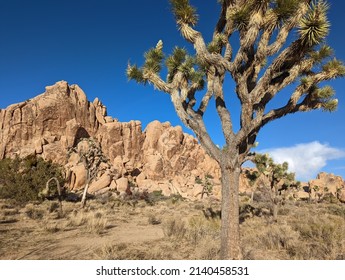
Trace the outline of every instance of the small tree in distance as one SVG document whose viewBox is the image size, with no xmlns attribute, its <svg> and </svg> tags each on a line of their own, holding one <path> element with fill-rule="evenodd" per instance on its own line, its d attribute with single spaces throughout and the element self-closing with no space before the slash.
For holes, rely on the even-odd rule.
<svg viewBox="0 0 345 280">
<path fill-rule="evenodd" d="M 345 68 L 341 62 L 332 57 L 332 49 L 323 42 L 331 27 L 327 17 L 328 4 L 324 1 L 296 0 L 220 0 L 221 10 L 214 31 L 212 41 L 207 44 L 201 32 L 195 30 L 198 19 L 195 9 L 188 0 L 170 0 L 173 13 L 182 36 L 195 47 L 195 55 L 188 54 L 185 48 L 175 47 L 171 56 L 165 57 L 163 50 L 163 43 L 161 39 L 156 46 L 145 53 L 145 61 L 142 67 L 128 64 L 127 77 L 143 84 L 153 84 L 155 88 L 169 94 L 178 116 L 186 126 L 193 131 L 208 154 L 218 162 L 221 170 L 222 194 L 221 259 L 242 259 L 240 247 L 239 216 L 239 203 L 238 199 L 239 179 L 242 164 L 253 157 L 251 149 L 261 128 L 270 122 L 289 114 L 319 109 L 332 112 L 337 108 L 338 100 L 334 98 L 334 90 L 329 86 L 320 87 L 320 83 L 345 75 Z M 214 103 L 222 126 L 226 149 L 220 149 L 213 141 L 206 129 L 203 117 L 208 106 Z M 238 98 L 241 104 L 240 127 L 238 131 L 234 130 L 233 120 L 224 95 L 232 94 L 231 90 L 224 91 L 223 83 L 228 72 L 236 85 L 234 98 Z M 268 110 L 271 101 L 282 89 L 294 83 L 295 87 L 285 104 L 277 108 Z M 239 47 L 236 52 L 229 40 L 237 33 L 239 37 Z M 169 74 L 164 81 L 160 76 L 164 60 Z M 294 31 L 295 40 L 289 43 L 288 35 Z"/>
<path fill-rule="evenodd" d="M 257 170 L 252 170 L 250 176 L 254 182 L 262 175 L 268 179 L 269 185 L 267 186 L 262 186 L 264 191 L 269 193 L 269 195 L 272 207 L 271 208 L 273 216 L 274 221 L 277 221 L 278 213 L 279 206 L 281 205 L 283 198 L 283 192 L 287 191 L 291 188 L 300 186 L 300 182 L 295 180 L 295 173 L 289 172 L 288 169 L 288 164 L 289 163 L 285 162 L 281 164 L 273 162 L 273 159 L 266 154 L 256 154 L 253 160 L 252 160 L 255 164 Z"/>
</svg>

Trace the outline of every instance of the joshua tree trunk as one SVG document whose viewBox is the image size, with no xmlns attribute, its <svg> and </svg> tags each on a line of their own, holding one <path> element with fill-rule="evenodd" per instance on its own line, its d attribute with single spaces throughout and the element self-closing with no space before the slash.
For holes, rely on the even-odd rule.
<svg viewBox="0 0 345 280">
<path fill-rule="evenodd" d="M 81 201 L 81 208 L 84 208 L 86 204 L 87 193 L 89 185 L 89 183 L 88 181 L 84 189 L 83 195 Z"/>
<path fill-rule="evenodd" d="M 273 201 L 272 211 L 274 223 L 275 222 L 279 221 L 278 220 L 279 203 L 279 202 L 277 198 L 276 197 Z"/>
<path fill-rule="evenodd" d="M 239 214 L 239 207 L 238 192 L 239 188 L 240 166 L 232 168 L 223 167 L 221 168 L 222 190 L 222 206 L 221 229 L 222 227 L 221 236 L 221 248 L 220 255 L 221 259 L 241 259 L 242 257 L 240 246 Z"/>
</svg>

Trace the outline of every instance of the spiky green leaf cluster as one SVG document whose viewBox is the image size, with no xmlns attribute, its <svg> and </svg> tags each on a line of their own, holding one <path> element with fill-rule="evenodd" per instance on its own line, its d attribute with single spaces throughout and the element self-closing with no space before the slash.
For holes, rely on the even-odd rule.
<svg viewBox="0 0 345 280">
<path fill-rule="evenodd" d="M 324 100 L 328 100 L 332 97 L 333 97 L 335 93 L 334 89 L 330 86 L 325 86 L 325 87 L 317 89 L 315 92 L 316 97 L 319 99 Z"/>
<path fill-rule="evenodd" d="M 226 36 L 223 34 L 217 34 L 211 43 L 208 44 L 207 48 L 210 53 L 220 53 L 224 45 L 226 44 L 227 40 Z"/>
<path fill-rule="evenodd" d="M 332 99 L 322 104 L 322 108 L 324 111 L 333 112 L 337 110 L 338 106 L 338 99 Z"/>
<path fill-rule="evenodd" d="M 179 71 L 183 73 L 186 77 L 188 77 L 192 70 L 193 72 L 194 68 L 195 60 L 192 56 L 187 55 L 184 61 L 178 68 Z"/>
<path fill-rule="evenodd" d="M 132 65 L 128 64 L 126 72 L 126 74 L 129 80 L 134 80 L 139 83 L 146 83 L 148 79 L 145 79 L 144 74 L 145 72 L 149 72 L 157 74 L 161 71 L 161 66 L 165 56 L 164 57 L 163 48 L 163 43 L 160 39 L 155 48 L 152 48 L 144 54 L 145 60 L 144 66 L 140 68 L 136 65 Z"/>
<path fill-rule="evenodd" d="M 260 173 L 264 173 L 267 168 L 272 165 L 273 165 L 273 160 L 267 155 L 269 154 L 256 154 L 255 157 L 254 162 L 256 166 Z"/>
<path fill-rule="evenodd" d="M 172 6 L 172 10 L 176 20 L 178 24 L 185 23 L 193 26 L 197 24 L 198 19 L 198 15 L 196 14 L 196 10 L 194 7 L 190 5 L 189 0 L 170 0 L 170 2 Z"/>
<path fill-rule="evenodd" d="M 161 69 L 161 65 L 164 58 L 164 54 L 163 53 L 162 48 L 158 47 L 154 48 L 152 48 L 144 54 L 145 60 L 144 69 L 147 71 L 151 71 L 155 73 L 159 73 Z"/>
<path fill-rule="evenodd" d="M 202 89 L 204 86 L 204 78 L 203 80 L 204 75 L 203 71 L 194 69 L 197 67 L 195 67 L 197 63 L 195 58 L 187 55 L 184 62 L 178 67 L 178 71 L 182 72 L 185 77 L 187 80 L 197 84 L 199 84 L 199 85 L 198 89 Z"/>
<path fill-rule="evenodd" d="M 187 54 L 187 51 L 183 48 L 175 47 L 172 55 L 167 58 L 165 63 L 168 69 L 168 82 L 171 82 L 178 71 L 183 73 L 185 78 L 193 83 L 199 84 L 198 90 L 204 88 L 204 75 L 205 75 L 203 71 L 198 69 L 197 62 L 195 58 Z"/>
<path fill-rule="evenodd" d="M 302 78 L 301 76 L 300 83 L 300 84 L 304 86 L 304 87 L 308 87 L 311 83 L 312 82 L 310 78 L 310 77 L 303 76 Z"/>
<path fill-rule="evenodd" d="M 278 20 L 282 20 L 283 21 L 289 18 L 293 15 L 295 14 L 299 7 L 299 5 L 301 1 L 299 0 L 275 0 L 273 6 L 274 6 L 273 9 L 274 13 L 277 15 Z"/>
<path fill-rule="evenodd" d="M 205 74 L 204 75 L 203 71 L 197 70 L 199 71 L 195 71 L 191 70 L 189 74 L 189 78 L 191 81 L 192 82 L 198 85 L 198 90 L 202 90 L 204 88 L 205 84 L 204 78 Z"/>
<path fill-rule="evenodd" d="M 165 62 L 168 69 L 168 81 L 171 82 L 181 64 L 183 63 L 186 57 L 187 53 L 187 51 L 183 48 L 175 47 L 173 51 L 173 54 L 166 59 L 166 62 Z"/>
<path fill-rule="evenodd" d="M 137 65 L 131 65 L 129 64 L 126 71 L 126 74 L 129 80 L 134 80 L 138 83 L 144 83 L 145 81 L 142 70 L 137 67 Z"/>
<path fill-rule="evenodd" d="M 333 55 L 333 51 L 331 47 L 326 45 L 322 45 L 319 50 L 310 52 L 309 56 L 313 59 L 314 63 L 321 63 L 324 59 L 328 58 Z"/>
<path fill-rule="evenodd" d="M 311 47 L 315 45 L 320 44 L 325 38 L 328 34 L 330 28 L 330 24 L 327 18 L 327 13 L 329 6 L 325 1 L 321 0 L 317 1 L 316 0 L 309 6 L 309 10 L 304 18 L 302 18 L 299 27 L 299 32 L 302 42 L 307 46 Z"/>
<path fill-rule="evenodd" d="M 251 14 L 251 12 L 250 5 L 244 5 L 244 6 L 231 12 L 229 16 L 230 18 L 233 22 L 236 29 L 240 30 L 244 30 L 247 26 L 249 22 Z"/>
<path fill-rule="evenodd" d="M 288 186 L 295 182 L 295 174 L 291 172 L 288 171 L 288 164 L 289 163 L 285 162 L 281 164 L 275 163 L 271 157 L 267 154 L 256 154 L 254 159 L 254 163 L 259 172 L 260 173 L 272 178 L 275 182 L 278 182 L 283 181 L 284 185 Z"/>
<path fill-rule="evenodd" d="M 328 76 L 329 74 L 329 78 L 344 77 L 345 75 L 345 68 L 344 64 L 340 61 L 336 59 L 332 59 L 334 60 L 331 60 L 322 66 L 322 67 L 323 72 L 327 73 Z"/>
<path fill-rule="evenodd" d="M 338 100 L 334 98 L 335 93 L 334 89 L 330 86 L 325 86 L 321 88 L 315 86 L 312 95 L 313 100 L 319 102 L 317 103 L 321 104 L 321 108 L 322 110 L 331 112 L 337 110 Z"/>
</svg>

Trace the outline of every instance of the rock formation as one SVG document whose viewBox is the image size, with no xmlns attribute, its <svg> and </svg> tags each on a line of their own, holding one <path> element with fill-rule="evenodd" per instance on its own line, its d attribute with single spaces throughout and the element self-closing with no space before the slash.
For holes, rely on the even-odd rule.
<svg viewBox="0 0 345 280">
<path fill-rule="evenodd" d="M 143 132 L 140 121 L 131 121 L 127 123 L 120 122 L 107 115 L 106 107 L 96 98 L 92 103 L 88 101 L 84 92 L 76 85 L 69 85 L 64 81 L 59 81 L 55 85 L 46 87 L 46 91 L 34 98 L 21 103 L 12 105 L 5 109 L 0 111 L 0 159 L 17 155 L 21 157 L 34 154 L 65 166 L 70 189 L 75 190 L 83 188 L 87 179 L 86 167 L 82 164 L 80 155 L 89 148 L 86 139 L 92 139 L 99 144 L 104 155 L 108 161 L 102 164 L 90 186 L 90 192 L 94 193 L 99 192 L 103 189 L 123 189 L 130 183 L 151 190 L 162 190 L 164 194 L 178 193 L 186 197 L 194 196 L 195 178 L 203 178 L 208 174 L 215 178 L 219 178 L 219 172 L 216 162 L 209 157 L 193 137 L 183 132 L 181 127 L 172 127 L 169 123 L 151 122 Z M 219 184 L 219 180 L 214 181 Z"/>
<path fill-rule="evenodd" d="M 325 196 L 329 195 L 335 198 L 338 198 L 341 202 L 345 203 L 345 182 L 342 177 L 327 173 L 323 172 L 322 172 L 318 174 L 316 179 L 309 181 L 308 185 L 311 198 L 317 200 L 323 199 Z"/>
<path fill-rule="evenodd" d="M 202 197 L 209 185 L 212 185 L 212 194 L 220 198 L 220 173 L 217 163 L 206 154 L 195 138 L 183 132 L 180 126 L 172 127 L 169 123 L 151 122 L 143 132 L 140 121 L 131 121 L 127 123 L 120 122 L 107 115 L 106 107 L 96 98 L 92 103 L 88 101 L 85 94 L 78 85 L 69 85 L 63 80 L 51 86 L 47 86 L 44 93 L 24 102 L 19 103 L 0 110 L 0 159 L 17 156 L 24 157 L 31 154 L 37 155 L 65 166 L 68 189 L 75 191 L 81 190 L 90 179 L 90 185 L 89 192 L 94 194 L 115 191 L 123 193 L 134 187 L 141 190 L 154 191 L 162 191 L 163 195 L 179 194 L 184 197 L 193 199 Z M 319 186 L 321 192 L 326 190 L 345 202 L 345 184 L 341 177 L 331 176 L 321 173 L 318 178 L 310 183 L 310 190 L 315 185 Z M 251 192 L 254 187 L 250 185 L 245 174 L 242 174 L 240 192 Z M 301 191 L 302 196 L 307 194 Z"/>
</svg>

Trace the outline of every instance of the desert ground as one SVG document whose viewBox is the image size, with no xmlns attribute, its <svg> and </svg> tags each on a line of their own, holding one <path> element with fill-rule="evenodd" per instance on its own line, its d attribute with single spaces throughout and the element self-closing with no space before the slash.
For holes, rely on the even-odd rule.
<svg viewBox="0 0 345 280">
<path fill-rule="evenodd" d="M 21 205 L 12 200 L 0 200 L 0 259 L 42 260 L 113 259 L 164 259 L 219 259 L 220 205 L 219 201 L 206 198 L 200 201 L 187 201 L 178 196 L 164 197 L 157 193 L 148 200 L 121 200 L 111 197 L 104 197 L 87 201 L 86 207 L 82 209 L 79 202 L 63 202 L 62 213 L 57 201 L 34 202 Z M 268 205 L 260 202 L 248 203 L 249 198 L 243 195 L 241 199 L 241 233 L 243 257 L 249 259 L 345 259 L 345 205 L 325 202 L 311 203 L 300 201 L 289 201 L 280 207 L 278 221 L 273 221 Z"/>
</svg>

